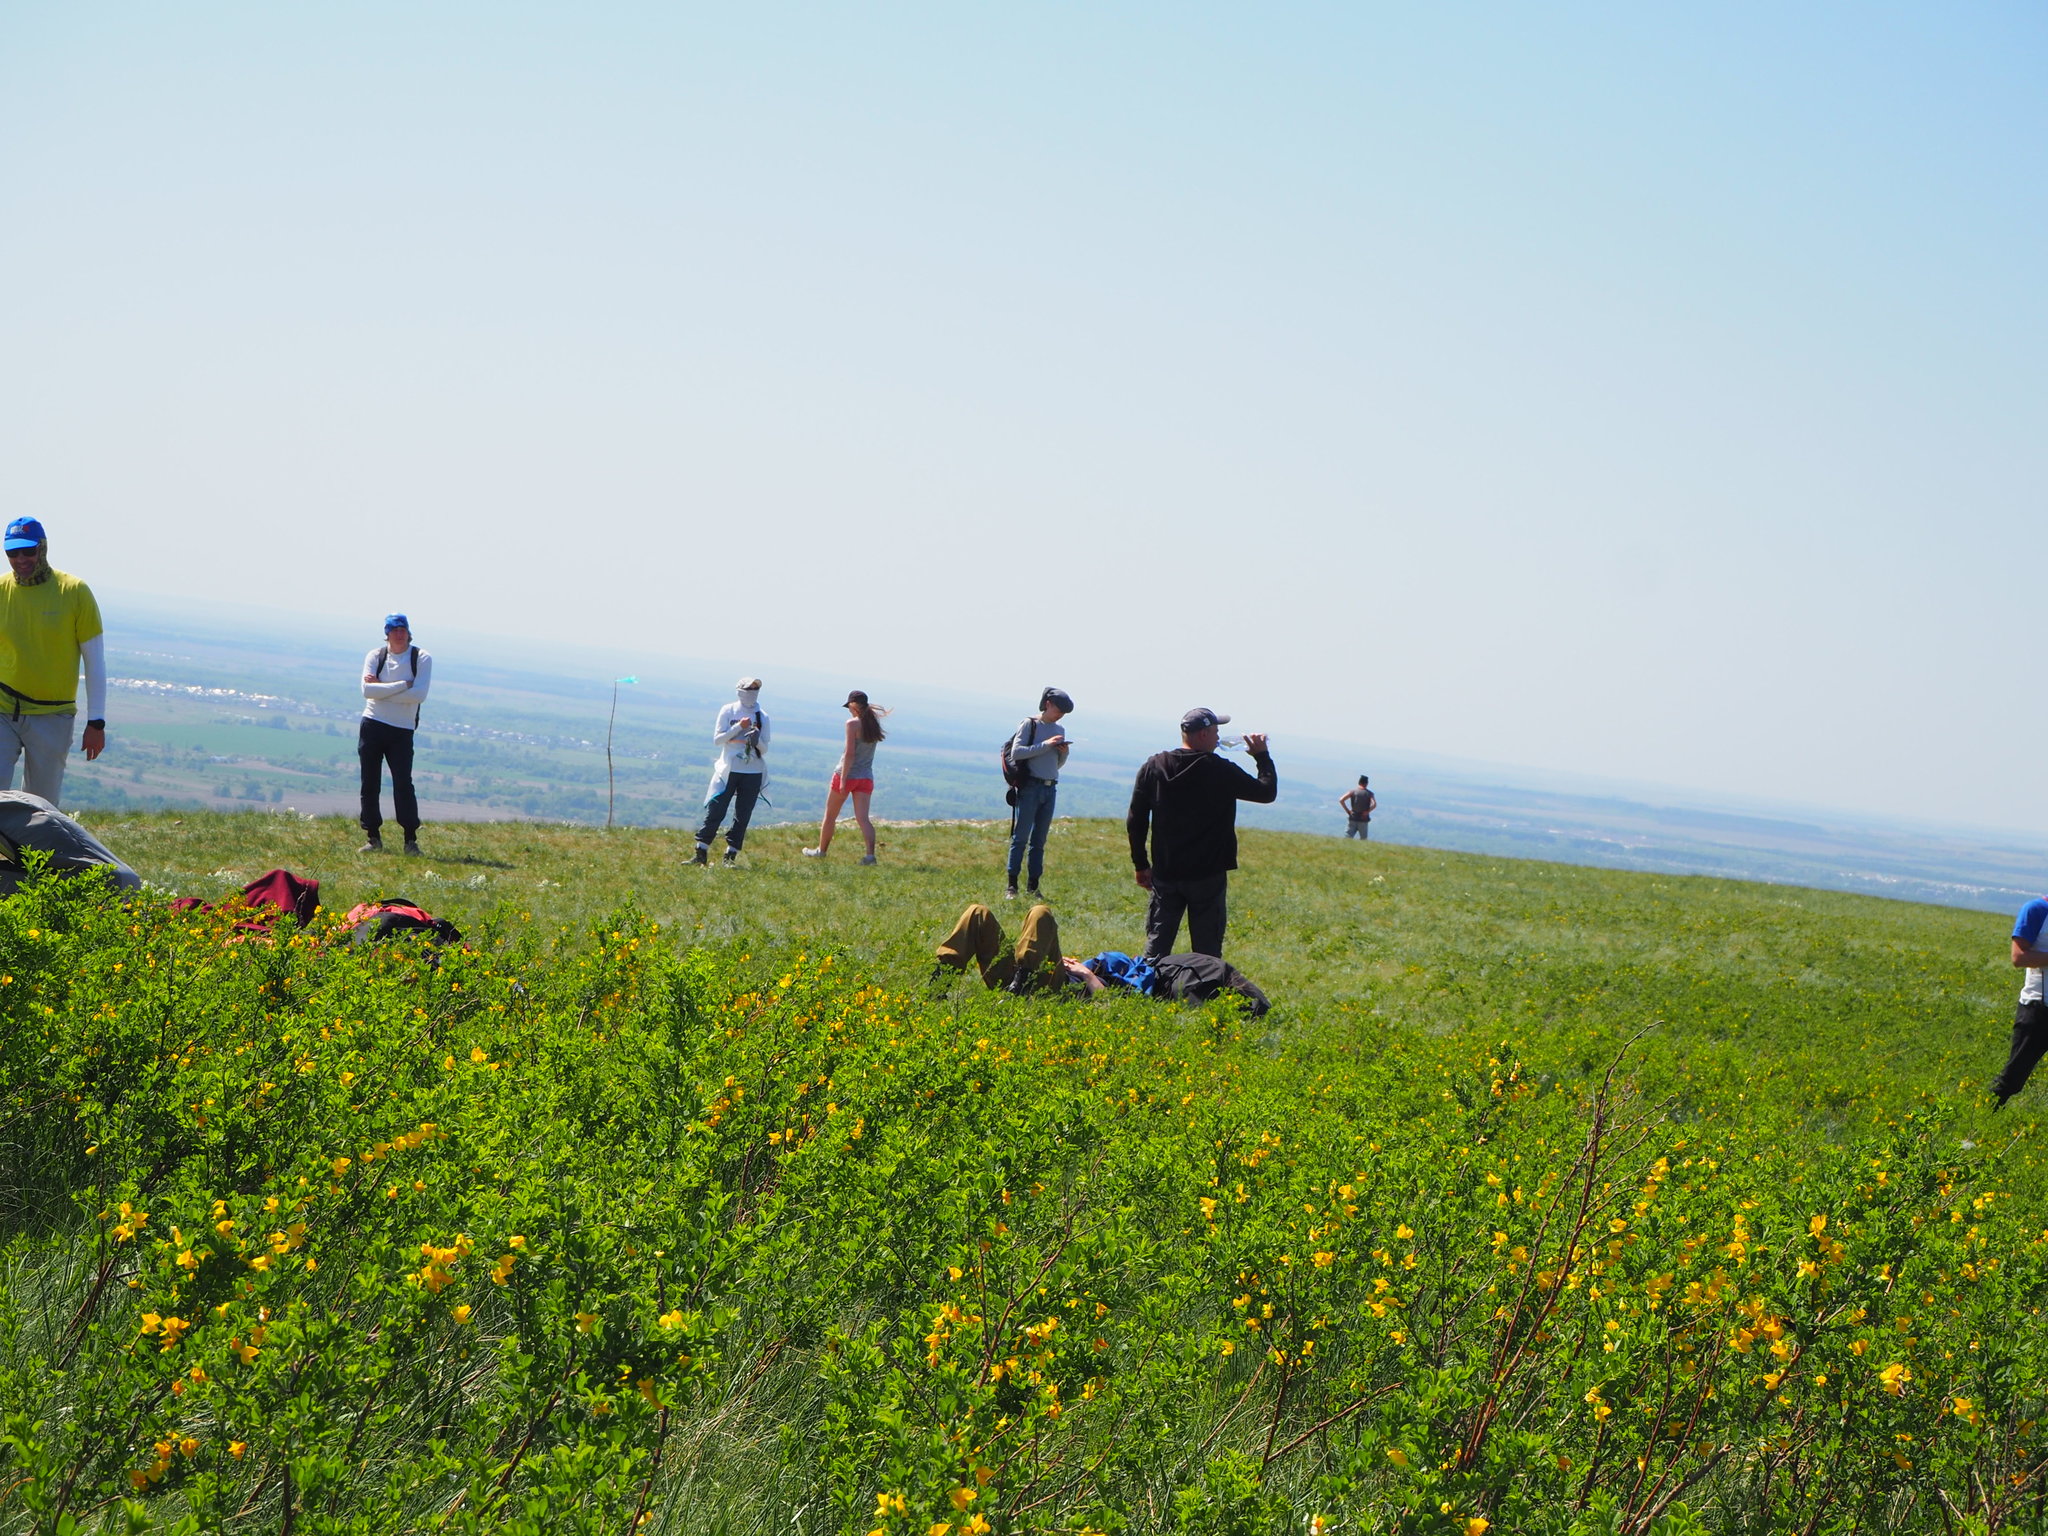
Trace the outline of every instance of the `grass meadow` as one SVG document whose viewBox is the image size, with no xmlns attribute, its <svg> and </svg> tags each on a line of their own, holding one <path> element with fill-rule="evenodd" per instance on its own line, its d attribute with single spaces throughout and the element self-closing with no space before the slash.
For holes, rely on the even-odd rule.
<svg viewBox="0 0 2048 1536">
<path fill-rule="evenodd" d="M 930 980 L 932 946 L 967 900 L 1001 903 L 1002 826 L 885 826 L 879 866 L 860 868 L 850 827 L 824 863 L 798 856 L 812 829 L 757 827 L 741 869 L 689 869 L 684 835 L 517 824 L 428 828 L 425 860 L 356 856 L 351 827 L 278 815 L 92 816 L 91 825 L 156 887 L 142 902 L 46 883 L 0 906 L 0 1527 L 38 1531 L 1003 1532 L 1710 1532 L 2048 1530 L 2047 1204 L 2033 1090 L 1994 1117 L 1981 1087 L 2002 1062 L 2017 981 L 1995 916 L 1827 893 L 1245 832 L 1228 953 L 1276 1002 L 1255 1024 L 1228 1007 L 1014 998 Z M 319 877 L 330 914 L 372 895 L 406 895 L 464 927 L 462 950 L 348 949 L 322 922 L 274 942 L 240 936 L 227 916 L 171 916 L 160 893 L 218 897 L 274 864 Z M 1044 882 L 1071 953 L 1140 945 L 1142 906 L 1116 824 L 1060 822 Z"/>
</svg>

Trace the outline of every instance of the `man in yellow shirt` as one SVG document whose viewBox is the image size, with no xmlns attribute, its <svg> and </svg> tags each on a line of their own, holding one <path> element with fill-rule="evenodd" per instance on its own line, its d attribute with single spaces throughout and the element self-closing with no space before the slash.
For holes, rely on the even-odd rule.
<svg viewBox="0 0 2048 1536">
<path fill-rule="evenodd" d="M 23 788 L 57 805 L 77 710 L 77 693 L 81 663 L 86 674 L 88 718 L 81 745 L 89 762 L 104 750 L 106 679 L 102 620 L 95 598 L 84 581 L 49 566 L 45 530 L 35 518 L 19 518 L 6 527 L 4 544 L 9 570 L 0 580 L 0 758 L 5 764 L 5 787 L 13 787 L 15 761 L 24 761 Z"/>
</svg>

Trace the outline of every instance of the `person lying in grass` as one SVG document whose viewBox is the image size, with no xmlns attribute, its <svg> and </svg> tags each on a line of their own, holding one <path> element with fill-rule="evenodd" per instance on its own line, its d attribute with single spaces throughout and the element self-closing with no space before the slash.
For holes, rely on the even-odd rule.
<svg viewBox="0 0 2048 1536">
<path fill-rule="evenodd" d="M 1265 1014 L 1271 1005 L 1261 990 L 1239 971 L 1216 956 L 1188 953 L 1145 959 L 1107 950 L 1085 961 L 1061 953 L 1056 919 L 1049 905 L 1034 905 L 1026 915 L 1022 931 L 1014 946 L 1008 945 L 999 919 L 987 905 L 971 903 L 936 950 L 935 976 L 946 970 L 961 972 L 974 961 L 987 988 L 1020 994 L 1037 991 L 1087 993 L 1090 997 L 1116 989 L 1176 1001 L 1206 1001 L 1228 991 L 1237 995 L 1254 1018 Z"/>
</svg>

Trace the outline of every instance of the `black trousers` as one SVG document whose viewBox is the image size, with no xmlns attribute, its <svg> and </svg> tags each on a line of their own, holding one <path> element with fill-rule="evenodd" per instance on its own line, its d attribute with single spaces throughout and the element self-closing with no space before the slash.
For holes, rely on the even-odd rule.
<svg viewBox="0 0 2048 1536">
<path fill-rule="evenodd" d="M 412 775 L 415 731 L 366 717 L 360 719 L 358 751 L 361 773 L 360 823 L 367 834 L 376 835 L 382 826 L 380 798 L 383 766 L 388 762 L 392 781 L 395 818 L 409 840 L 415 838 L 420 822 Z"/>
<path fill-rule="evenodd" d="M 1145 958 L 1157 960 L 1174 952 L 1184 915 L 1188 923 L 1191 952 L 1221 958 L 1227 922 L 1227 872 L 1194 880 L 1169 880 L 1154 873 L 1146 924 Z"/>
<path fill-rule="evenodd" d="M 2044 1054 L 2048 1054 L 2048 1004 L 2041 1001 L 2023 1001 L 2018 1006 L 2013 1027 L 2009 1059 L 2004 1069 L 1990 1086 L 1990 1091 L 2002 1102 L 2020 1092 Z"/>
<path fill-rule="evenodd" d="M 708 847 L 724 819 L 730 806 L 733 810 L 733 822 L 726 835 L 727 849 L 734 852 L 740 851 L 762 786 L 763 774 L 756 772 L 731 772 L 724 788 L 707 803 L 705 819 L 696 834 L 696 844 Z"/>
</svg>

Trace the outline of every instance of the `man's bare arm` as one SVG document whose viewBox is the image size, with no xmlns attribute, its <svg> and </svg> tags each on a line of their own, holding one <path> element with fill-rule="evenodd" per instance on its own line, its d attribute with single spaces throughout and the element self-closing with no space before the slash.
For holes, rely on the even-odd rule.
<svg viewBox="0 0 2048 1536">
<path fill-rule="evenodd" d="M 2048 952 L 2026 946 L 2017 937 L 2011 940 L 2011 963 L 2016 968 L 2039 969 L 2048 969 Z"/>
</svg>

